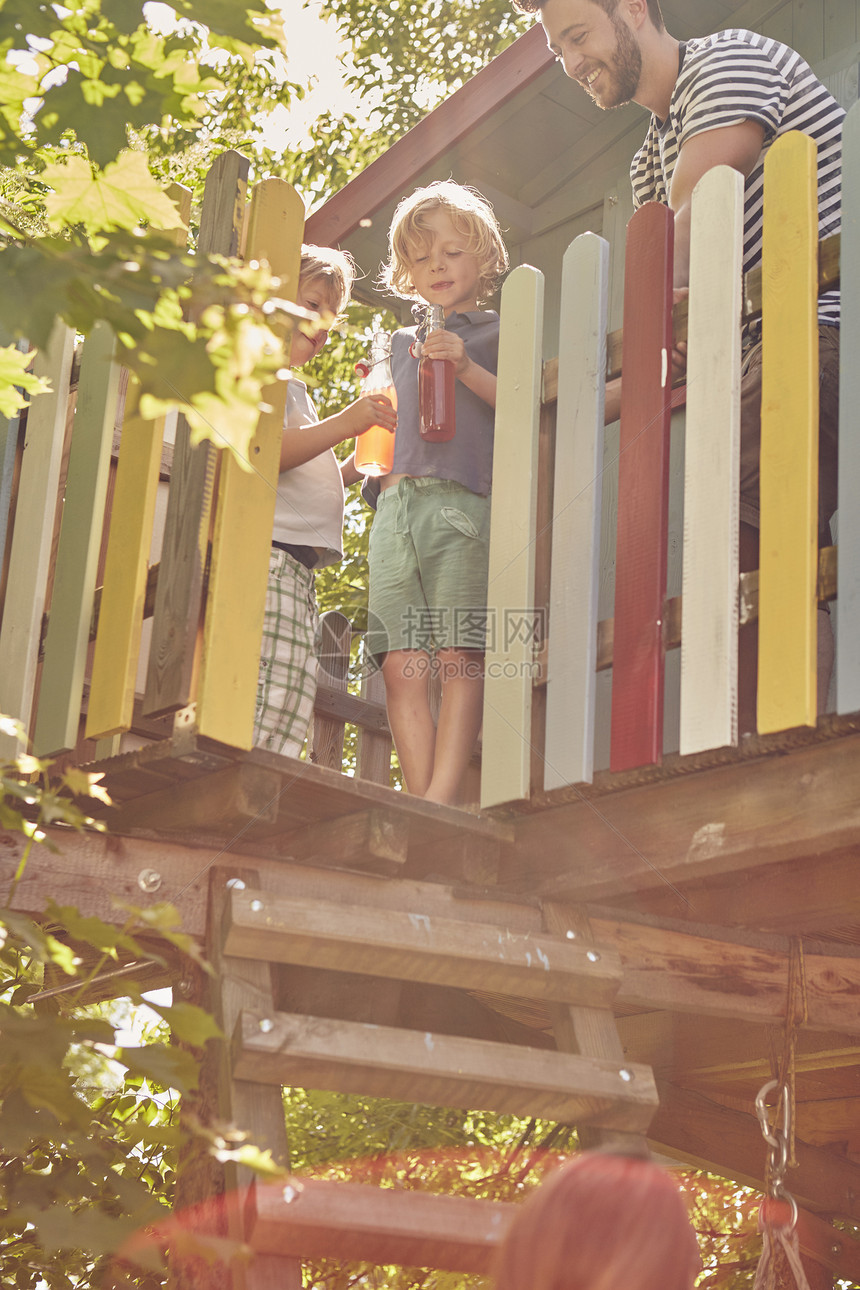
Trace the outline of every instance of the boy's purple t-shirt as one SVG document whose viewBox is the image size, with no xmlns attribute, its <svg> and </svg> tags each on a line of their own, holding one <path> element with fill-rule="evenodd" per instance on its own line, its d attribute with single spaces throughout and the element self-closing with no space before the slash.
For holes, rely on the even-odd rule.
<svg viewBox="0 0 860 1290">
<path fill-rule="evenodd" d="M 476 494 L 489 495 L 492 481 L 494 410 L 461 382 L 456 382 L 456 434 L 447 442 L 426 442 L 419 436 L 418 361 L 408 352 L 419 330 L 414 327 L 399 330 L 392 335 L 391 366 L 397 397 L 398 424 L 392 473 L 423 477 L 432 477 L 459 482 Z M 446 319 L 445 328 L 462 337 L 468 356 L 481 366 L 495 374 L 497 370 L 499 335 L 499 315 L 493 311 L 474 311 L 463 314 L 453 313 Z M 362 496 L 375 509 L 380 489 L 378 478 L 366 477 L 361 488 Z"/>
</svg>

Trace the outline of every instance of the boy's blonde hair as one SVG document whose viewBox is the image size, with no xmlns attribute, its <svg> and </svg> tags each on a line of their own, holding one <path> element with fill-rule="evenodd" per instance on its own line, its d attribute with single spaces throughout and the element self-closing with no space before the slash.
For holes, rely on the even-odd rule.
<svg viewBox="0 0 860 1290">
<path fill-rule="evenodd" d="M 349 301 L 356 273 L 356 265 L 351 255 L 347 252 L 337 249 L 307 244 L 302 246 L 299 281 L 301 286 L 317 282 L 322 283 L 332 306 L 332 312 L 337 315 L 341 313 Z"/>
<path fill-rule="evenodd" d="M 412 279 L 411 262 L 416 251 L 428 245 L 433 235 L 425 218 L 439 208 L 447 213 L 458 235 L 464 239 L 466 250 L 477 257 L 479 272 L 478 301 L 482 302 L 493 294 L 509 264 L 508 255 L 497 219 L 489 202 L 475 189 L 450 181 L 437 181 L 418 189 L 399 203 L 394 213 L 389 233 L 389 257 L 380 274 L 380 285 L 402 299 L 421 300 Z"/>
</svg>

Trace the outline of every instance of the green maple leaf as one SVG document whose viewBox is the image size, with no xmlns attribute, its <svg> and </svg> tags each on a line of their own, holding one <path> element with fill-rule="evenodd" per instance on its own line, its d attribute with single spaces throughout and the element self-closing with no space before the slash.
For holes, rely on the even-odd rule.
<svg viewBox="0 0 860 1290">
<path fill-rule="evenodd" d="M 35 376 L 26 369 L 34 356 L 21 352 L 14 344 L 0 348 L 0 415 L 10 418 L 14 416 L 18 409 L 25 406 L 28 402 L 23 392 L 36 394 L 49 391 L 51 387 L 49 381 Z"/>
<path fill-rule="evenodd" d="M 89 162 L 78 156 L 71 156 L 66 163 L 48 165 L 40 176 L 41 181 L 55 190 L 44 198 L 51 229 L 57 230 L 66 225 L 83 225 L 88 232 L 97 232 L 111 227 L 132 228 L 143 221 L 162 229 L 179 227 L 180 223 L 176 207 L 164 193 L 150 173 L 145 154 L 128 150 L 101 171 L 94 171 Z"/>
</svg>

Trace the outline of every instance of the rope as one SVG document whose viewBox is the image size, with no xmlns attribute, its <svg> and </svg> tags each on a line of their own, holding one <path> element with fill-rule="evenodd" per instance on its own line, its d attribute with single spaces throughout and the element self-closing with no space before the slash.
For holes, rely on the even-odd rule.
<svg viewBox="0 0 860 1290">
<path fill-rule="evenodd" d="M 795 1149 L 796 1097 L 796 1052 L 798 1031 L 807 1022 L 808 1010 L 807 987 L 802 939 L 794 936 L 789 943 L 789 971 L 782 1055 L 778 1062 L 774 1033 L 770 1033 L 771 1063 L 774 1079 L 759 1092 L 756 1108 L 768 1150 L 765 1172 L 767 1196 L 759 1213 L 759 1230 L 763 1236 L 763 1249 L 755 1276 L 753 1290 L 777 1290 L 777 1286 L 787 1286 L 790 1275 L 797 1290 L 811 1290 L 801 1262 L 796 1224 L 797 1205 L 784 1186 L 785 1168 L 797 1166 Z M 781 1090 L 775 1111 L 775 1125 L 770 1127 L 765 1099 L 774 1084 Z M 786 1200 L 790 1206 L 788 1220 L 783 1215 Z M 782 1111 L 782 1128 L 776 1127 Z"/>
</svg>

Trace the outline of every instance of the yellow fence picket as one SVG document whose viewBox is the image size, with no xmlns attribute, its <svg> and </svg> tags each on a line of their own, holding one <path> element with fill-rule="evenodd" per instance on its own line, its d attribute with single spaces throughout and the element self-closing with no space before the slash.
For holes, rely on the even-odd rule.
<svg viewBox="0 0 860 1290">
<path fill-rule="evenodd" d="M 806 135 L 794 131 L 778 140 L 766 158 L 763 261 L 763 338 L 759 640 L 757 725 L 761 734 L 816 723 L 818 344 L 817 325 L 818 229 L 815 143 Z"/>
<path fill-rule="evenodd" d="M 57 320 L 45 351 L 35 355 L 33 371 L 51 382 L 51 391 L 34 397 L 29 408 L 14 520 L 0 641 L 0 711 L 20 719 L 28 729 L 31 722 L 33 694 L 51 554 L 75 340 L 74 331 Z M 19 750 L 15 738 L 0 734 L 0 756 L 14 756 Z"/>
<path fill-rule="evenodd" d="M 118 460 L 112 514 L 93 663 L 86 727 L 87 738 L 98 739 L 126 730 L 131 726 L 150 550 L 165 418 L 153 422 L 132 416 L 124 421 Z M 130 377 L 128 400 L 134 399 L 134 377 Z"/>
<path fill-rule="evenodd" d="M 544 277 L 538 270 L 524 264 L 513 271 L 503 287 L 495 433 L 488 601 L 488 632 L 482 746 L 481 807 L 527 798 L 530 790 L 532 695 L 534 654 L 535 542 L 536 533 L 538 444 L 541 398 Z"/>
<path fill-rule="evenodd" d="M 116 343 L 112 329 L 101 321 L 95 325 L 84 346 L 68 472 L 35 729 L 33 734 L 34 750 L 39 755 L 72 749 L 77 743 L 88 645 L 107 492 L 113 430 L 121 371 L 115 357 Z"/>
<path fill-rule="evenodd" d="M 740 414 L 740 328 L 742 281 L 743 177 L 731 167 L 719 166 L 707 173 L 695 187 L 692 206 L 685 458 L 683 570 L 683 630 L 681 654 L 680 752 L 684 755 L 737 742 L 737 700 Z"/>
<path fill-rule="evenodd" d="M 244 470 L 230 453 L 222 450 L 216 505 L 211 567 L 197 701 L 196 725 L 200 733 L 240 748 L 251 748 L 264 610 L 286 392 L 285 382 L 276 382 L 264 391 L 263 400 L 271 410 L 262 414 L 249 451 L 250 470 Z M 279 290 L 282 298 L 295 299 L 304 221 L 304 207 L 297 193 L 284 180 L 268 179 L 257 185 L 253 192 L 245 253 L 247 259 L 266 259 L 283 282 Z"/>
<path fill-rule="evenodd" d="M 124 420 L 119 450 L 96 641 L 94 650 L 86 729 L 87 738 L 97 739 L 130 729 L 132 720 L 148 568 L 158 484 L 165 418 L 149 421 L 133 414 Z M 185 228 L 178 230 L 174 241 L 184 246 L 191 202 L 191 190 L 175 183 L 167 191 L 178 207 Z M 135 378 L 130 376 L 126 403 L 130 408 L 136 406 Z"/>
</svg>

